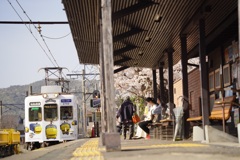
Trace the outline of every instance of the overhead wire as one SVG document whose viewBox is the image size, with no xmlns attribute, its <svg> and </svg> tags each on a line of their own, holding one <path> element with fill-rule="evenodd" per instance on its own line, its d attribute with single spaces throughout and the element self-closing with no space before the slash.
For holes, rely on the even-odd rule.
<svg viewBox="0 0 240 160">
<path fill-rule="evenodd" d="M 27 13 L 22 6 L 18 1 L 19 0 L 16 0 L 17 3 L 22 10 L 23 12 L 29 20 L 34 27 L 38 32 L 41 37 L 43 42 L 44 42 L 45 45 L 48 50 L 49 53 L 54 61 L 56 65 L 52 64 L 55 66 L 59 67 L 59 66 L 56 60 L 48 46 L 44 38 L 42 37 L 44 37 L 41 32 L 41 30 L 40 32 L 37 26 L 33 24 L 31 19 L 28 15 Z M 65 79 L 67 79 L 66 75 L 62 72 L 62 76 L 63 75 Z M 69 32 L 68 36 L 70 34 Z M 66 34 L 65 37 L 67 36 Z"/>
<path fill-rule="evenodd" d="M 40 35 L 45 45 L 48 50 L 49 53 L 57 66 L 58 68 L 59 66 L 55 58 L 49 48 L 44 38 L 43 37 L 43 36 L 36 26 L 36 25 L 33 24 L 31 19 L 21 5 L 18 1 L 19 0 L 16 0 L 17 3 L 22 10 L 23 12 L 27 17 L 34 27 L 38 32 Z"/>
<path fill-rule="evenodd" d="M 26 23 L 24 23 L 25 26 L 34 38 L 45 54 L 53 65 L 55 66 L 53 62 L 43 47 L 38 40 L 33 34 L 33 33 L 29 27 L 28 29 L 28 25 L 27 27 Z M 9 3 L 15 12 L 21 20 L 23 23 L 23 20 L 21 16 L 19 15 L 17 11 L 9 0 L 8 1 Z"/>
<path fill-rule="evenodd" d="M 78 72 L 77 70 L 77 66 L 78 68 L 80 64 L 78 63 L 72 70 L 72 72 Z"/>
<path fill-rule="evenodd" d="M 67 35 L 60 37 L 55 38 L 42 35 L 44 37 L 50 39 L 61 39 L 66 37 L 72 33 L 68 33 Z"/>
</svg>

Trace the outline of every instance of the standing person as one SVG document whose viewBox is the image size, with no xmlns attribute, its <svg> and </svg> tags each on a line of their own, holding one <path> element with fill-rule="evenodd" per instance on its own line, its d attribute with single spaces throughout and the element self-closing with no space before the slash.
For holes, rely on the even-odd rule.
<svg viewBox="0 0 240 160">
<path fill-rule="evenodd" d="M 131 101 L 129 96 L 128 95 L 118 111 L 116 118 L 119 118 L 120 116 L 122 124 L 124 133 L 124 139 L 126 139 L 126 136 L 127 128 L 129 128 L 129 139 L 132 139 L 134 131 L 134 125 L 132 121 L 132 117 L 134 112 L 135 112 L 135 109 L 133 103 Z"/>
<path fill-rule="evenodd" d="M 122 126 L 121 117 L 118 117 L 116 120 L 117 133 L 118 132 L 121 136 L 122 134 Z M 117 112 L 116 110 L 116 117 L 118 113 L 118 108 L 116 108 Z"/>
<path fill-rule="evenodd" d="M 139 122 L 139 126 L 142 130 L 146 132 L 147 136 L 146 134 L 146 139 L 150 139 L 150 131 L 148 127 L 148 125 L 152 123 L 155 117 L 155 115 L 157 115 L 161 113 L 160 110 L 160 109 L 157 104 L 153 98 L 148 97 L 147 99 L 146 97 L 146 100 L 149 106 L 151 106 L 149 113 L 150 111 L 150 118 L 151 116 L 150 120 L 146 120 L 146 121 Z"/>
</svg>

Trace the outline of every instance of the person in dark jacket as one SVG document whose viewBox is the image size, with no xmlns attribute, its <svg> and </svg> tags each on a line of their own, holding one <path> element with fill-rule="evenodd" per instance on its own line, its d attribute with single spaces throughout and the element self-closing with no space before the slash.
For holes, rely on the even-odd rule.
<svg viewBox="0 0 240 160">
<path fill-rule="evenodd" d="M 127 128 L 129 128 L 129 139 L 132 139 L 134 132 L 134 125 L 132 119 L 133 113 L 134 115 L 135 109 L 133 103 L 131 101 L 129 96 L 127 96 L 125 101 L 123 103 L 118 111 L 116 118 L 119 118 L 120 117 L 122 123 L 124 134 L 124 139 L 126 139 L 126 136 Z"/>
</svg>

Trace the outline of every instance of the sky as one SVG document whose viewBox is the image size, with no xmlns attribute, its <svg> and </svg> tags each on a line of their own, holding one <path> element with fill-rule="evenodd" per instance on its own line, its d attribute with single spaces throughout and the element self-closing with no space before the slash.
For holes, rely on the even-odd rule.
<svg viewBox="0 0 240 160">
<path fill-rule="evenodd" d="M 76 49 L 72 37 L 69 25 L 67 24 L 41 25 L 41 32 L 47 45 L 45 45 L 39 33 L 34 27 L 38 27 L 38 24 L 26 24 L 28 25 L 20 24 L 0 24 L 0 88 L 6 88 L 15 85 L 26 85 L 45 78 L 45 71 L 37 71 L 41 68 L 46 67 L 65 67 L 70 71 L 64 70 L 65 75 L 74 71 L 82 70 L 79 62 Z M 67 17 L 61 0 L 0 0 L 0 21 L 29 21 L 29 17 L 33 21 L 67 21 Z M 8 3 L 12 3 L 12 6 Z M 41 46 L 37 43 L 41 43 Z"/>
</svg>

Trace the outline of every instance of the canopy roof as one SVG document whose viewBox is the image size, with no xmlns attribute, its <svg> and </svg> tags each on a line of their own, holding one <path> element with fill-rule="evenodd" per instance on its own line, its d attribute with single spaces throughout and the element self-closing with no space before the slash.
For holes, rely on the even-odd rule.
<svg viewBox="0 0 240 160">
<path fill-rule="evenodd" d="M 114 65 L 122 66 L 154 68 L 158 67 L 160 61 L 167 63 L 166 49 L 170 48 L 174 48 L 173 59 L 173 64 L 176 64 L 180 60 L 181 50 L 180 35 L 187 35 L 187 46 L 189 58 L 196 56 L 198 53 L 198 43 L 199 37 L 198 24 L 199 18 L 204 16 L 206 25 L 205 28 L 207 45 L 215 40 L 220 33 L 221 33 L 237 20 L 237 0 L 152 0 L 112 0 L 112 21 L 113 33 Z M 63 0 L 63 2 L 70 26 L 73 38 L 77 51 L 80 62 L 86 64 L 99 64 L 99 51 L 100 31 L 99 26 L 100 22 L 101 4 L 101 0 Z"/>
</svg>

